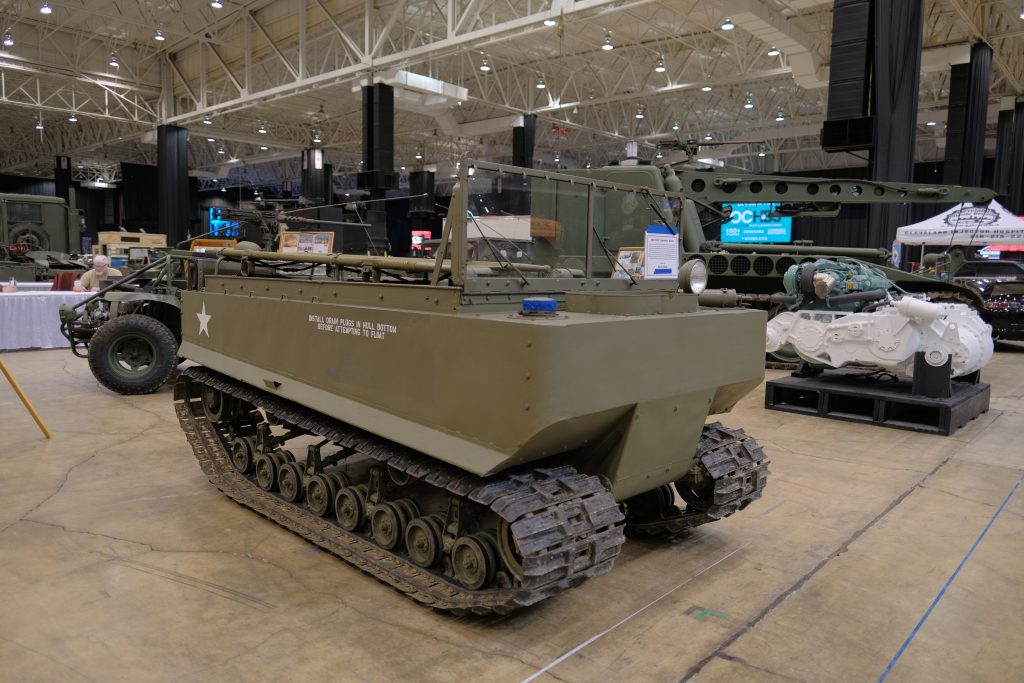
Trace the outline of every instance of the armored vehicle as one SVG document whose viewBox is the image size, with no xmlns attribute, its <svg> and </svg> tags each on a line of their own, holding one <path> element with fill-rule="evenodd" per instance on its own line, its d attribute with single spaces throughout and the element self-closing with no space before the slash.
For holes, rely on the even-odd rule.
<svg viewBox="0 0 1024 683">
<path fill-rule="evenodd" d="M 176 413 L 202 470 L 223 493 L 434 609 L 500 614 L 538 601 L 610 570 L 627 534 L 668 535 L 731 515 L 761 496 L 768 472 L 764 453 L 744 431 L 705 419 L 727 411 L 763 380 L 764 311 L 699 307 L 700 267 L 653 269 L 666 279 L 644 279 L 623 271 L 607 242 L 640 239 L 611 218 L 624 201 L 638 202 L 637 219 L 658 225 L 657 203 L 683 199 L 681 194 L 465 160 L 434 259 L 328 254 L 277 254 L 239 249 L 218 250 L 219 259 L 239 263 L 239 275 L 205 275 L 181 294 L 181 356 L 197 364 L 183 369 L 175 388 Z M 502 248 L 502 235 L 481 231 L 467 197 L 491 194 L 500 177 L 524 186 L 533 249 Z M 261 276 L 255 269 L 284 262 L 326 266 L 329 279 Z M 680 348 L 700 354 L 699 364 L 680 362 Z M 469 243 L 479 237 L 487 244 L 469 259 Z M 660 237 L 671 245 L 673 227 Z"/>
<path fill-rule="evenodd" d="M 757 202 L 777 204 L 779 214 L 785 216 L 836 216 L 842 204 L 888 203 L 931 203 L 986 202 L 994 197 L 994 191 L 982 188 L 860 180 L 849 180 L 728 173 L 712 173 L 688 170 L 677 173 L 672 166 L 625 164 L 567 171 L 571 174 L 661 189 L 680 190 L 693 202 L 711 210 L 717 204 L 727 205 L 737 202 Z M 767 309 L 771 307 L 769 296 L 784 289 L 783 277 L 791 266 L 820 259 L 853 258 L 872 264 L 897 286 L 908 292 L 926 294 L 931 298 L 967 303 L 980 310 L 984 303 L 976 293 L 958 284 L 902 271 L 892 266 L 887 249 L 849 248 L 793 244 L 744 244 L 705 240 L 696 205 L 684 205 L 683 258 L 698 258 L 706 262 L 709 274 L 708 289 L 734 289 L 749 302 Z M 627 203 L 618 209 L 620 213 L 628 213 L 631 207 Z"/>
<path fill-rule="evenodd" d="M 0 194 L 0 279 L 6 280 L 11 277 L 29 280 L 45 278 L 50 269 L 77 269 L 81 266 L 67 262 L 66 254 L 76 253 L 81 249 L 80 238 L 85 225 L 82 210 L 69 208 L 63 199 L 54 197 L 16 194 Z"/>
</svg>

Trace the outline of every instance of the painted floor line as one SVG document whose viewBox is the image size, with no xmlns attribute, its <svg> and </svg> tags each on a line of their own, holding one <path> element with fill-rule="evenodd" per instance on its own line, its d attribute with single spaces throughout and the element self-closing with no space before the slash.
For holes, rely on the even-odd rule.
<svg viewBox="0 0 1024 683">
<path fill-rule="evenodd" d="M 1024 481 L 1024 474 L 1022 474 L 973 544 L 961 560 L 932 602 L 894 656 L 879 678 L 878 683 L 885 681 L 895 665 L 918 633 L 935 608 L 944 596 L 950 586 L 1001 513 Z"/>
<path fill-rule="evenodd" d="M 595 635 L 566 652 L 529 676 L 521 681 L 521 683 L 529 683 L 608 634 L 656 604 L 676 591 L 712 569 L 745 548 L 750 544 L 745 544 L 730 552 L 718 560 L 699 571 L 652 601 L 603 631 Z"/>
</svg>

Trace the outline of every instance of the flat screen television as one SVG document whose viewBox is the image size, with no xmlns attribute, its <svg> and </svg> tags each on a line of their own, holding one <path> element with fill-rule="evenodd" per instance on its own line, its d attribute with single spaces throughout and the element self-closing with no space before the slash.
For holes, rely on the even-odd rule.
<svg viewBox="0 0 1024 683">
<path fill-rule="evenodd" d="M 789 243 L 792 239 L 792 217 L 772 216 L 772 212 L 778 209 L 779 203 L 732 203 L 730 220 L 722 224 L 720 241 L 730 243 Z"/>
</svg>

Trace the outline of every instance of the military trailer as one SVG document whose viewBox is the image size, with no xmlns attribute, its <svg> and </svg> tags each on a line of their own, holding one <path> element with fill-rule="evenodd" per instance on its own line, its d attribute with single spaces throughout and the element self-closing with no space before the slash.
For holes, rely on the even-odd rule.
<svg viewBox="0 0 1024 683">
<path fill-rule="evenodd" d="M 529 605 L 610 570 L 628 533 L 664 537 L 731 515 L 760 497 L 768 474 L 764 452 L 742 430 L 706 420 L 727 411 L 763 381 L 764 311 L 699 307 L 700 269 L 691 265 L 660 279 L 642 279 L 623 271 L 608 243 L 619 239 L 622 226 L 608 220 L 624 202 L 680 201 L 681 194 L 464 160 L 439 247 L 433 259 L 327 254 L 277 254 L 241 249 L 218 250 L 221 261 L 239 263 L 238 275 L 206 274 L 181 294 L 181 356 L 196 364 L 183 369 L 175 387 L 176 415 L 205 474 L 223 493 L 430 607 L 457 612 L 501 613 Z M 521 183 L 532 211 L 531 250 L 501 248 L 502 236 L 478 229 L 468 197 L 490 193 L 499 177 Z M 263 276 L 257 270 L 283 262 L 327 266 L 327 280 Z M 479 260 L 469 260 L 469 244 L 479 238 L 491 244 L 474 250 Z M 699 363 L 681 362 L 681 348 L 700 357 Z"/>
</svg>

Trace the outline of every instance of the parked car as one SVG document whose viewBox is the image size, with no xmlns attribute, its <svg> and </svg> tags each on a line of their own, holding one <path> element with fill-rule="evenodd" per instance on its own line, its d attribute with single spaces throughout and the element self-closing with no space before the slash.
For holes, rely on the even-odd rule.
<svg viewBox="0 0 1024 683">
<path fill-rule="evenodd" d="M 1015 261 L 1003 260 L 977 260 L 964 262 L 957 270 L 952 273 L 952 278 L 956 279 L 969 278 L 999 278 L 1024 279 L 1024 263 Z"/>
<path fill-rule="evenodd" d="M 991 325 L 993 338 L 1008 340 L 1024 340 L 1024 272 L 1019 278 L 1009 278 L 1005 276 L 987 277 L 959 277 L 955 280 L 978 292 L 984 300 L 983 318 Z"/>
</svg>

